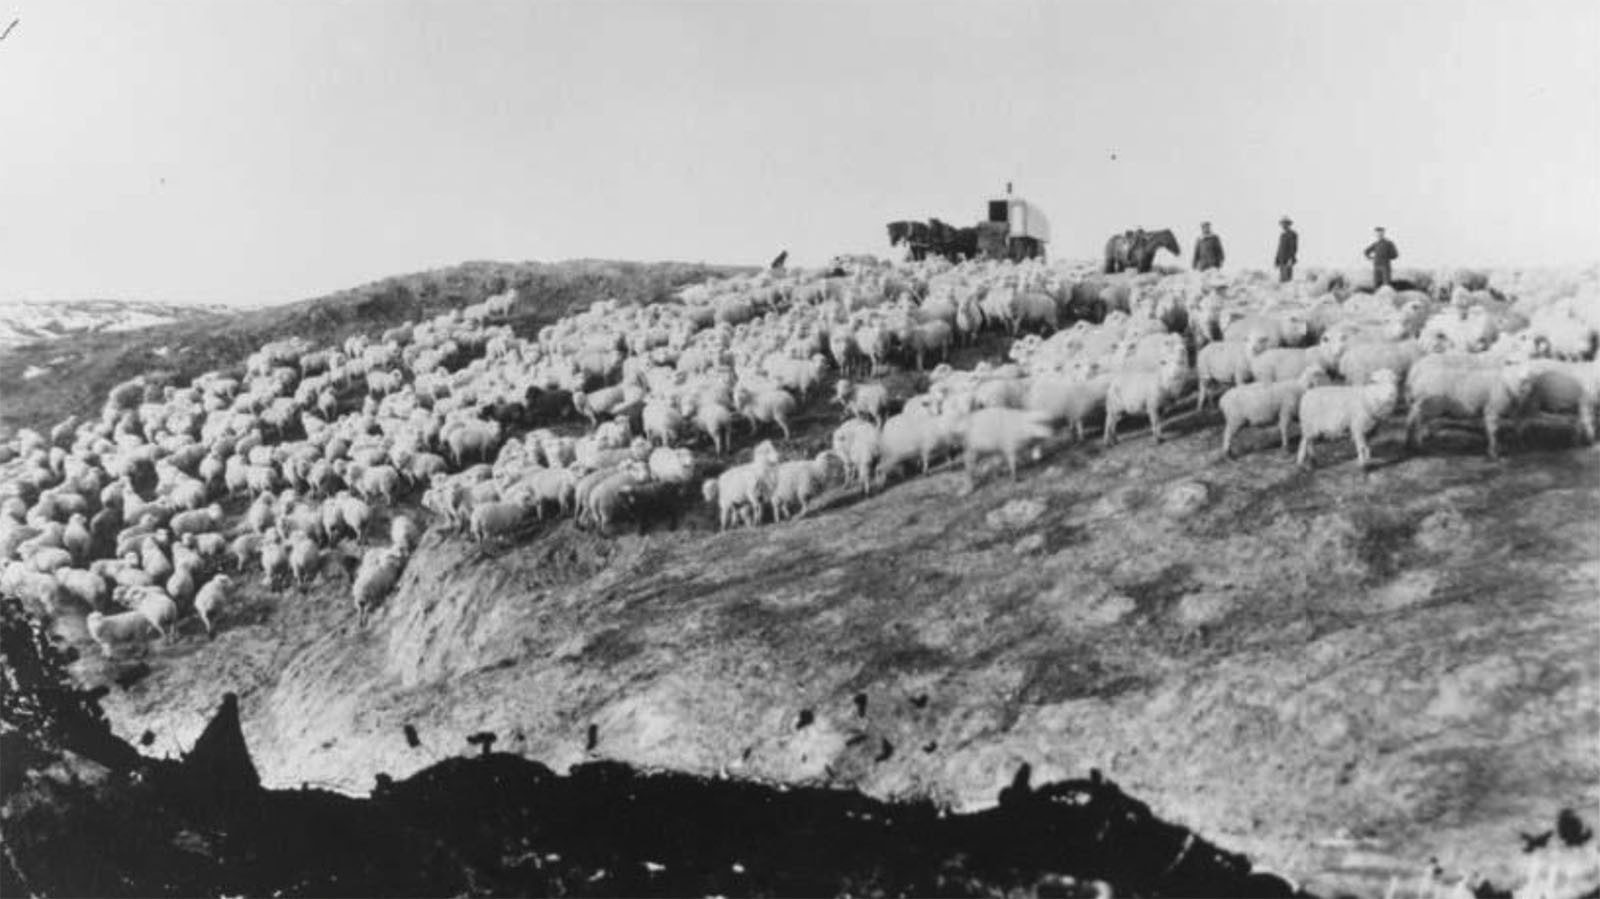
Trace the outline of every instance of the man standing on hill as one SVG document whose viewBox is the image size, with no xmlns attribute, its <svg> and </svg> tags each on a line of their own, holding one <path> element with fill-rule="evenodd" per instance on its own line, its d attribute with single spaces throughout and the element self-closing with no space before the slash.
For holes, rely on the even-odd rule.
<svg viewBox="0 0 1600 899">
<path fill-rule="evenodd" d="M 1292 227 L 1292 222 L 1289 217 L 1285 216 L 1280 219 L 1282 230 L 1280 234 L 1274 261 L 1278 270 L 1280 283 L 1285 283 L 1292 280 L 1294 266 L 1297 260 L 1298 242 L 1298 236 Z"/>
<path fill-rule="evenodd" d="M 1224 259 L 1224 253 L 1219 237 L 1212 233 L 1210 222 L 1202 222 L 1200 226 L 1202 233 L 1195 245 L 1193 260 L 1193 268 L 1197 270 L 1204 270 L 1220 268 Z"/>
<path fill-rule="evenodd" d="M 1374 288 L 1381 287 L 1391 282 L 1391 262 L 1399 256 L 1396 245 L 1385 237 L 1385 228 L 1376 226 L 1375 231 L 1377 239 L 1364 251 L 1364 255 L 1373 262 L 1374 272 Z"/>
</svg>

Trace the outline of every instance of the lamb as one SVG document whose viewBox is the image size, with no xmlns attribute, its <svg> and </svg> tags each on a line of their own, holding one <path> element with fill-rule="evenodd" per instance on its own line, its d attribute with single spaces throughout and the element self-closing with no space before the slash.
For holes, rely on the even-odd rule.
<svg viewBox="0 0 1600 899">
<path fill-rule="evenodd" d="M 1206 344 L 1196 355 L 1196 375 L 1198 382 L 1198 396 L 1196 404 L 1196 412 L 1205 408 L 1209 385 L 1214 382 L 1230 385 L 1247 383 L 1252 377 L 1251 357 L 1254 349 L 1248 340 L 1233 341 L 1226 340 Z"/>
<path fill-rule="evenodd" d="M 775 471 L 772 492 L 770 500 L 776 521 L 785 521 L 791 514 L 791 508 L 798 507 L 798 517 L 803 517 L 808 513 L 810 501 L 822 493 L 834 475 L 835 469 L 843 469 L 845 462 L 839 455 L 831 450 L 824 450 L 811 460 L 798 460 L 779 463 Z"/>
<path fill-rule="evenodd" d="M 1026 448 L 1033 446 L 1035 460 L 1039 457 L 1038 442 L 1049 438 L 1052 432 L 1047 415 L 1039 412 L 987 407 L 971 413 L 964 422 L 964 465 L 967 476 L 969 491 L 976 487 L 976 465 L 986 456 L 997 455 L 1005 458 L 1012 481 L 1016 479 L 1018 455 Z"/>
<path fill-rule="evenodd" d="M 231 587 L 233 582 L 229 576 L 222 574 L 213 578 L 200 588 L 194 598 L 194 609 L 204 625 L 208 636 L 214 636 L 214 626 L 213 617 L 228 601 Z"/>
<path fill-rule="evenodd" d="M 876 425 L 881 426 L 888 409 L 889 399 L 887 388 L 882 383 L 855 384 L 842 378 L 836 385 L 836 401 L 845 408 L 847 415 L 870 417 Z"/>
<path fill-rule="evenodd" d="M 1492 460 L 1499 458 L 1497 431 L 1502 419 L 1516 415 L 1529 398 L 1534 378 L 1534 369 L 1527 360 L 1464 367 L 1447 356 L 1429 355 L 1418 361 L 1411 367 L 1406 383 L 1410 406 L 1406 421 L 1406 446 L 1409 451 L 1419 447 L 1418 430 L 1432 417 L 1481 418 L 1487 438 L 1487 456 Z"/>
<path fill-rule="evenodd" d="M 1107 389 L 1103 444 L 1109 446 L 1116 444 L 1116 429 L 1122 414 L 1143 413 L 1150 419 L 1153 440 L 1158 444 L 1162 441 L 1160 408 L 1180 393 L 1187 379 L 1188 369 L 1181 360 L 1170 358 L 1154 369 L 1140 369 L 1118 372 L 1111 375 Z"/>
<path fill-rule="evenodd" d="M 793 395 L 783 388 L 772 388 L 763 390 L 757 393 L 740 386 L 734 393 L 735 407 L 750 420 L 752 433 L 760 423 L 773 423 L 778 426 L 786 440 L 791 437 L 789 422 L 797 404 Z"/>
<path fill-rule="evenodd" d="M 396 585 L 404 568 L 406 556 L 393 547 L 385 549 L 371 549 L 363 557 L 352 585 L 352 597 L 358 616 L 358 625 L 364 626 L 368 616 Z"/>
<path fill-rule="evenodd" d="M 138 611 L 131 611 L 108 615 L 95 611 L 88 614 L 85 621 L 89 635 L 100 647 L 106 658 L 113 658 L 120 646 L 149 640 L 151 624 L 144 614 Z"/>
<path fill-rule="evenodd" d="M 1246 425 L 1263 426 L 1275 423 L 1279 426 L 1282 450 L 1288 451 L 1290 447 L 1289 427 L 1298 413 L 1300 399 L 1308 388 L 1327 383 L 1327 373 L 1318 367 L 1307 368 L 1297 379 L 1259 381 L 1234 387 L 1220 396 L 1219 405 L 1224 417 L 1223 452 L 1227 458 L 1233 458 L 1232 443 L 1239 430 Z"/>
<path fill-rule="evenodd" d="M 1397 375 L 1391 370 L 1381 369 L 1374 373 L 1368 383 L 1360 385 L 1335 385 L 1311 387 L 1301 397 L 1298 412 L 1301 430 L 1301 439 L 1297 460 L 1299 465 L 1310 468 L 1313 464 L 1313 442 L 1319 438 L 1349 433 L 1356 447 L 1359 464 L 1364 468 L 1370 463 L 1371 453 L 1367 438 L 1393 409 L 1398 395 Z"/>
</svg>

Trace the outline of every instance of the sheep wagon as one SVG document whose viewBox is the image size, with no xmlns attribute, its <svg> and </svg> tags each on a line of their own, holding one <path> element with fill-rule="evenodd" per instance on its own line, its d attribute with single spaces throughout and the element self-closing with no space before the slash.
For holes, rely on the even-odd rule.
<svg viewBox="0 0 1600 899">
<path fill-rule="evenodd" d="M 927 221 L 894 221 L 887 225 L 891 248 L 904 243 L 908 248 L 912 259 L 920 261 L 930 256 L 942 256 L 956 263 L 965 258 L 1008 259 L 1015 261 L 1034 258 L 1045 259 L 1050 230 L 1048 219 L 1038 206 L 1012 194 L 1009 182 L 1005 196 L 988 202 L 986 219 L 972 227 L 956 228 L 935 218 Z"/>
</svg>

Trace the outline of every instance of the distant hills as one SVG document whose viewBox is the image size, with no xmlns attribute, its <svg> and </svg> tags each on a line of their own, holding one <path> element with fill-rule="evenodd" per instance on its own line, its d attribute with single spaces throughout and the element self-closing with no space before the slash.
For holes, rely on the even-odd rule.
<svg viewBox="0 0 1600 899">
<path fill-rule="evenodd" d="M 0 349 L 36 342 L 94 333 L 118 332 L 238 312 L 233 308 L 211 305 L 186 305 L 97 299 L 86 300 L 34 302 L 0 302 Z"/>
</svg>

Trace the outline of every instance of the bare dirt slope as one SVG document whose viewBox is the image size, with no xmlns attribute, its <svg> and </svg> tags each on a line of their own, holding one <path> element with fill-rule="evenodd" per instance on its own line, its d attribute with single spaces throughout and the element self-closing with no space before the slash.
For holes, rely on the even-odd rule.
<svg viewBox="0 0 1600 899">
<path fill-rule="evenodd" d="M 253 592 L 215 643 L 191 635 L 155 653 L 150 675 L 104 701 L 122 734 L 156 733 L 155 751 L 190 742 L 225 689 L 241 693 L 246 732 L 267 785 L 309 783 L 365 793 L 378 770 L 401 776 L 466 749 L 465 734 L 492 729 L 503 748 L 561 767 L 584 758 L 593 724 L 596 756 L 685 771 L 855 786 L 882 797 L 931 796 L 961 808 L 988 803 L 1022 761 L 1049 779 L 1100 768 L 1167 818 L 1329 891 L 1380 892 L 1392 874 L 1410 878 L 1431 854 L 1452 870 L 1515 883 L 1516 831 L 1542 828 L 1560 807 L 1600 805 L 1600 450 L 1570 448 L 1566 429 L 1537 429 L 1500 464 L 1483 459 L 1481 433 L 1444 431 L 1424 455 L 1405 457 L 1393 426 L 1374 445 L 1380 465 L 1361 474 L 1347 445 L 1324 445 L 1318 471 L 1299 471 L 1265 431 L 1247 435 L 1245 459 L 1222 461 L 1214 412 L 1177 418 L 1174 438 L 1158 448 L 1142 431 L 1114 449 L 1056 444 L 1014 484 L 993 473 L 969 496 L 958 472 L 913 478 L 865 501 L 843 495 L 802 522 L 717 536 L 702 513 L 679 529 L 604 540 L 562 524 L 491 552 L 430 531 L 397 592 L 366 630 L 358 629 L 342 583 L 278 595 Z M 422 746 L 408 748 L 403 725 L 415 726 Z"/>
</svg>

